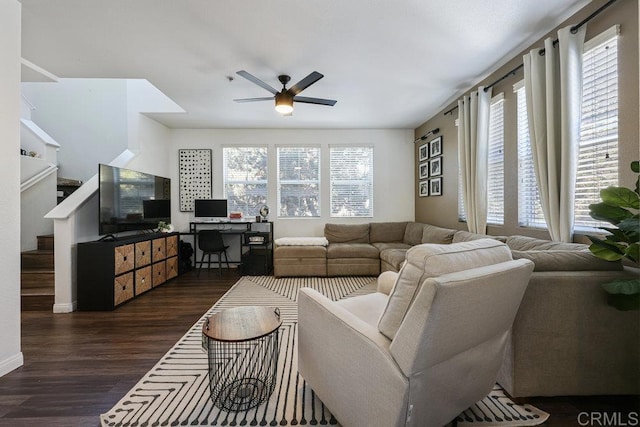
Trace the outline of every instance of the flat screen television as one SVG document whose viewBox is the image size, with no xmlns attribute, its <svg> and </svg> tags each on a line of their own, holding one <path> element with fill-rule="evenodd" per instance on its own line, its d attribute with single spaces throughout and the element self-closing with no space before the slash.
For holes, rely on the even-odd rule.
<svg viewBox="0 0 640 427">
<path fill-rule="evenodd" d="M 208 218 L 212 219 L 219 218 L 226 218 L 228 214 L 228 208 L 226 199 L 195 199 L 194 202 L 194 216 L 200 218 Z"/>
<path fill-rule="evenodd" d="M 105 235 L 131 231 L 156 229 L 160 221 L 171 223 L 171 179 L 133 170 L 100 164 L 99 169 L 99 235 Z"/>
</svg>

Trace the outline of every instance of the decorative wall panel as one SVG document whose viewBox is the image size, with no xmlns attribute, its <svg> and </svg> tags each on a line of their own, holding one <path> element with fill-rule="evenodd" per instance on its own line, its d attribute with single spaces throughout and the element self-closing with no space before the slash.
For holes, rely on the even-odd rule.
<svg viewBox="0 0 640 427">
<path fill-rule="evenodd" d="M 194 199 L 210 199 L 212 196 L 212 149 L 179 149 L 179 183 L 180 211 L 185 212 L 189 212 L 194 210 Z"/>
</svg>

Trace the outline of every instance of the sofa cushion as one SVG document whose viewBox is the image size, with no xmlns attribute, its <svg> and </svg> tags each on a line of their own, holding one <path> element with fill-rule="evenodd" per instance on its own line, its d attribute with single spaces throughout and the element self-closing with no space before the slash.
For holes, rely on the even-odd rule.
<svg viewBox="0 0 640 427">
<path fill-rule="evenodd" d="M 326 259 L 327 248 L 323 246 L 276 246 L 274 253 L 274 259 L 293 258 L 297 259 L 304 258 L 319 258 Z"/>
<path fill-rule="evenodd" d="M 509 236 L 506 241 L 506 244 L 513 250 L 523 251 L 534 250 L 588 250 L 588 245 L 573 243 L 556 242 L 547 240 L 538 239 L 530 237 L 517 235 L 515 236 Z"/>
<path fill-rule="evenodd" d="M 511 252 L 505 244 L 493 239 L 482 239 L 474 241 L 451 244 L 425 244 L 414 246 L 406 252 L 406 262 L 400 271 L 392 292 L 378 324 L 379 331 L 389 338 L 393 339 L 405 316 L 418 290 L 426 279 L 450 273 L 512 260 Z"/>
<path fill-rule="evenodd" d="M 423 229 L 425 224 L 417 222 L 409 222 L 406 227 L 403 241 L 406 244 L 413 246 L 417 245 L 422 243 Z"/>
<path fill-rule="evenodd" d="M 402 265 L 406 258 L 407 249 L 385 249 L 380 251 L 380 257 L 381 261 L 385 262 L 393 267 L 394 271 L 399 271 Z"/>
<path fill-rule="evenodd" d="M 329 242 L 325 237 L 283 237 L 275 240 L 276 246 L 327 246 Z"/>
<path fill-rule="evenodd" d="M 423 233 L 421 243 L 446 244 L 450 244 L 456 231 L 453 229 L 449 229 L 438 227 L 432 225 L 426 224 L 423 228 Z"/>
<path fill-rule="evenodd" d="M 359 296 L 356 298 L 347 298 L 333 302 L 338 306 L 340 306 L 353 314 L 360 319 L 374 327 L 376 327 L 380 316 L 386 305 L 387 297 L 385 294 L 378 292 L 374 292 L 369 294 Z"/>
<path fill-rule="evenodd" d="M 369 242 L 374 243 L 379 242 L 383 243 L 388 242 L 402 242 L 404 238 L 407 222 L 386 222 L 376 223 L 370 223 L 369 236 Z"/>
<path fill-rule="evenodd" d="M 490 238 L 498 240 L 502 242 L 506 242 L 507 236 L 499 236 L 485 235 L 469 232 L 464 230 L 460 230 L 455 232 L 454 237 L 453 235 L 452 243 L 456 243 L 468 241 L 476 240 L 484 238 Z"/>
<path fill-rule="evenodd" d="M 535 266 L 534 271 L 580 271 L 623 270 L 623 264 L 619 261 L 607 261 L 596 257 L 590 251 L 580 250 L 536 250 L 524 251 L 512 250 L 512 255 L 514 259 L 528 259 L 534 262 Z"/>
<path fill-rule="evenodd" d="M 334 224 L 326 223 L 324 229 L 324 234 L 330 243 L 369 243 L 369 224 Z"/>
<path fill-rule="evenodd" d="M 396 242 L 391 242 L 389 243 L 372 243 L 370 244 L 374 246 L 381 252 L 388 249 L 402 249 L 406 251 L 407 249 L 411 248 L 411 246 L 404 243 Z"/>
<path fill-rule="evenodd" d="M 327 248 L 327 259 L 350 258 L 370 258 L 375 259 L 379 258 L 379 252 L 376 247 L 367 243 L 332 243 Z"/>
</svg>

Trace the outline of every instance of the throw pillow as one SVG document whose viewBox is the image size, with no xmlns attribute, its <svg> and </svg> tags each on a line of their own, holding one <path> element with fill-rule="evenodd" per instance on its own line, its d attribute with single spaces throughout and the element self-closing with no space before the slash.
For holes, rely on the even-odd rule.
<svg viewBox="0 0 640 427">
<path fill-rule="evenodd" d="M 330 243 L 369 243 L 369 224 L 334 224 L 326 223 L 324 229 L 324 234 Z"/>
</svg>

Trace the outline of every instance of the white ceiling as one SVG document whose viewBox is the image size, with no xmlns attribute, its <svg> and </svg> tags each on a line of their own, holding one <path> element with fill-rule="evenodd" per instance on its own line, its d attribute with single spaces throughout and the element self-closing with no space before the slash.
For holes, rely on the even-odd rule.
<svg viewBox="0 0 640 427">
<path fill-rule="evenodd" d="M 186 114 L 150 114 L 153 118 L 172 128 L 414 128 L 435 114 L 464 91 L 586 4 L 587 0 L 266 0 L 22 0 L 22 57 L 62 78 L 146 78 L 184 109 Z M 279 89 L 278 74 L 290 74 L 293 84 L 315 70 L 326 76 L 299 95 L 303 96 L 338 99 L 335 107 L 296 104 L 293 117 L 283 117 L 276 113 L 271 102 L 235 103 L 234 98 L 270 96 L 269 92 L 234 74 L 241 68 Z"/>
</svg>

